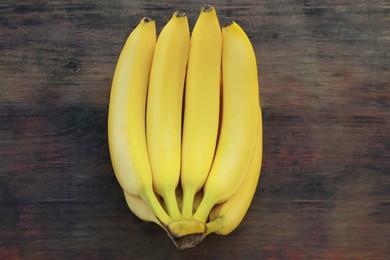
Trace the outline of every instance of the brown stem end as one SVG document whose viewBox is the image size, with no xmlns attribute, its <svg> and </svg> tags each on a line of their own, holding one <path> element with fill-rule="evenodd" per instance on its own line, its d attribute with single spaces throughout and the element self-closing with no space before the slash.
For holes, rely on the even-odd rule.
<svg viewBox="0 0 390 260">
<path fill-rule="evenodd" d="M 207 232 L 206 224 L 205 223 L 193 220 L 179 220 L 168 224 L 165 228 L 168 235 L 179 250 L 196 247 L 204 238 L 206 236 Z"/>
<path fill-rule="evenodd" d="M 213 6 L 209 5 L 210 4 L 206 4 L 202 6 L 201 11 L 206 12 L 210 12 L 214 9 Z"/>
</svg>

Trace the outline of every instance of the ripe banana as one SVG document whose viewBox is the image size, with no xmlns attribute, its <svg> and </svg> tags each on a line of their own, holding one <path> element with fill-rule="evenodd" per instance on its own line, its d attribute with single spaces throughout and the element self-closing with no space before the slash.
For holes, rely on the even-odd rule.
<svg viewBox="0 0 390 260">
<path fill-rule="evenodd" d="M 214 155 L 218 131 L 219 115 L 220 82 L 221 66 L 221 32 L 220 27 L 215 9 L 209 5 L 203 6 L 191 36 L 191 46 L 189 54 L 185 92 L 184 114 L 183 125 L 181 179 L 181 185 L 183 189 L 183 208 L 182 213 L 183 217 L 191 217 L 193 213 L 193 202 L 195 194 L 202 188 L 207 178 Z"/>
<path fill-rule="evenodd" d="M 258 122 L 259 125 L 256 142 L 255 152 L 253 155 L 249 168 L 241 185 L 236 191 L 228 200 L 221 204 L 216 205 L 210 212 L 210 218 L 207 224 L 207 235 L 214 232 L 217 234 L 226 235 L 233 231 L 241 222 L 247 212 L 255 193 L 260 175 L 260 171 L 262 160 L 262 115 L 260 110 Z"/>
<path fill-rule="evenodd" d="M 156 41 L 156 33 L 155 22 L 148 18 L 143 18 L 135 29 L 130 34 L 120 54 L 114 74 L 110 97 L 108 120 L 108 136 L 110 156 L 115 174 L 119 183 L 126 192 L 133 195 L 140 196 L 153 210 L 160 221 L 164 223 L 169 222 L 169 217 L 159 203 L 154 193 L 152 183 L 152 175 L 149 163 L 145 132 L 145 112 L 146 96 L 149 79 L 149 73 Z"/>
<path fill-rule="evenodd" d="M 248 169 L 252 155 L 255 149 L 255 143 L 258 127 L 259 107 L 259 93 L 256 58 L 253 48 L 247 36 L 240 26 L 234 22 L 232 22 L 222 28 L 222 78 L 223 76 L 221 122 L 220 131 L 216 153 L 212 167 L 204 187 L 204 197 L 202 201 L 194 215 L 194 218 L 200 221 L 206 221 L 213 206 L 219 203 L 226 201 L 238 188 L 242 182 Z"/>
<path fill-rule="evenodd" d="M 146 124 L 147 144 L 152 171 L 153 179 L 153 185 L 155 192 L 162 196 L 167 207 L 170 218 L 179 218 L 181 214 L 176 201 L 175 191 L 179 182 L 180 174 L 181 152 L 182 110 L 182 104 L 187 62 L 190 44 L 190 35 L 188 21 L 186 14 L 181 12 L 175 12 L 172 17 L 162 30 L 158 38 L 151 68 L 148 97 L 147 101 Z"/>
</svg>

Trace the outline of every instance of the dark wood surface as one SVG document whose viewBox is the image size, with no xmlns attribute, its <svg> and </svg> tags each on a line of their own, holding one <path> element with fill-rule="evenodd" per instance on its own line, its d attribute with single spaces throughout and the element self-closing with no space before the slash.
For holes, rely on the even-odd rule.
<svg viewBox="0 0 390 260">
<path fill-rule="evenodd" d="M 195 249 L 177 251 L 162 229 L 156 225 L 138 220 L 128 209 L 111 167 L 107 143 L 107 113 L 111 80 L 118 56 L 126 37 L 144 15 L 157 19 L 158 32 L 177 8 L 188 12 L 191 29 L 195 23 L 202 1 L 86 1 L 20 1 L 2 0 L 0 4 L 0 259 L 296 259 L 389 259 L 390 253 L 390 29 L 390 1 L 315 0 L 207 1 L 215 5 L 222 23 L 234 19 L 247 31 L 256 51 L 260 78 L 261 100 L 264 118 L 264 152 L 262 173 L 258 189 L 249 212 L 240 226 L 228 236 L 210 235 Z"/>
</svg>

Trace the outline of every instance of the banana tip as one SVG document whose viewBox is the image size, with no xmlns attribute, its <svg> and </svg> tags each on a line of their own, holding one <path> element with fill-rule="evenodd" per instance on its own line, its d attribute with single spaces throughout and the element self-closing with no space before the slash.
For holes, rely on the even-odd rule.
<svg viewBox="0 0 390 260">
<path fill-rule="evenodd" d="M 201 11 L 206 12 L 210 12 L 214 9 L 212 5 L 206 4 L 202 6 Z"/>
<path fill-rule="evenodd" d="M 154 20 L 149 17 L 144 17 L 142 18 L 145 23 L 151 22 Z"/>
<path fill-rule="evenodd" d="M 227 21 L 229 22 L 224 23 L 222 27 L 224 27 L 222 28 L 228 27 L 234 24 L 236 22 L 232 21 Z"/>
<path fill-rule="evenodd" d="M 174 14 L 175 16 L 179 18 L 180 17 L 184 17 L 188 15 L 184 12 L 182 11 L 176 11 Z"/>
</svg>

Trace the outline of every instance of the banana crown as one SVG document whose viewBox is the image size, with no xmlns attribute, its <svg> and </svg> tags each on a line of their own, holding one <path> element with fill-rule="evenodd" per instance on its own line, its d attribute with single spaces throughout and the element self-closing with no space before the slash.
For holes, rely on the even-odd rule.
<svg viewBox="0 0 390 260">
<path fill-rule="evenodd" d="M 256 57 L 253 47 L 244 30 L 234 21 L 224 24 L 221 29 L 215 8 L 211 5 L 203 5 L 191 35 L 186 12 L 176 11 L 157 37 L 155 20 L 145 16 L 130 34 L 118 58 L 111 89 L 108 118 L 108 138 L 111 161 L 118 182 L 123 190 L 126 203 L 132 212 L 142 220 L 156 223 L 164 229 L 178 249 L 182 249 L 196 246 L 208 235 L 212 233 L 224 235 L 229 234 L 241 223 L 253 199 L 259 179 L 262 159 L 262 117 L 260 105 Z"/>
</svg>

